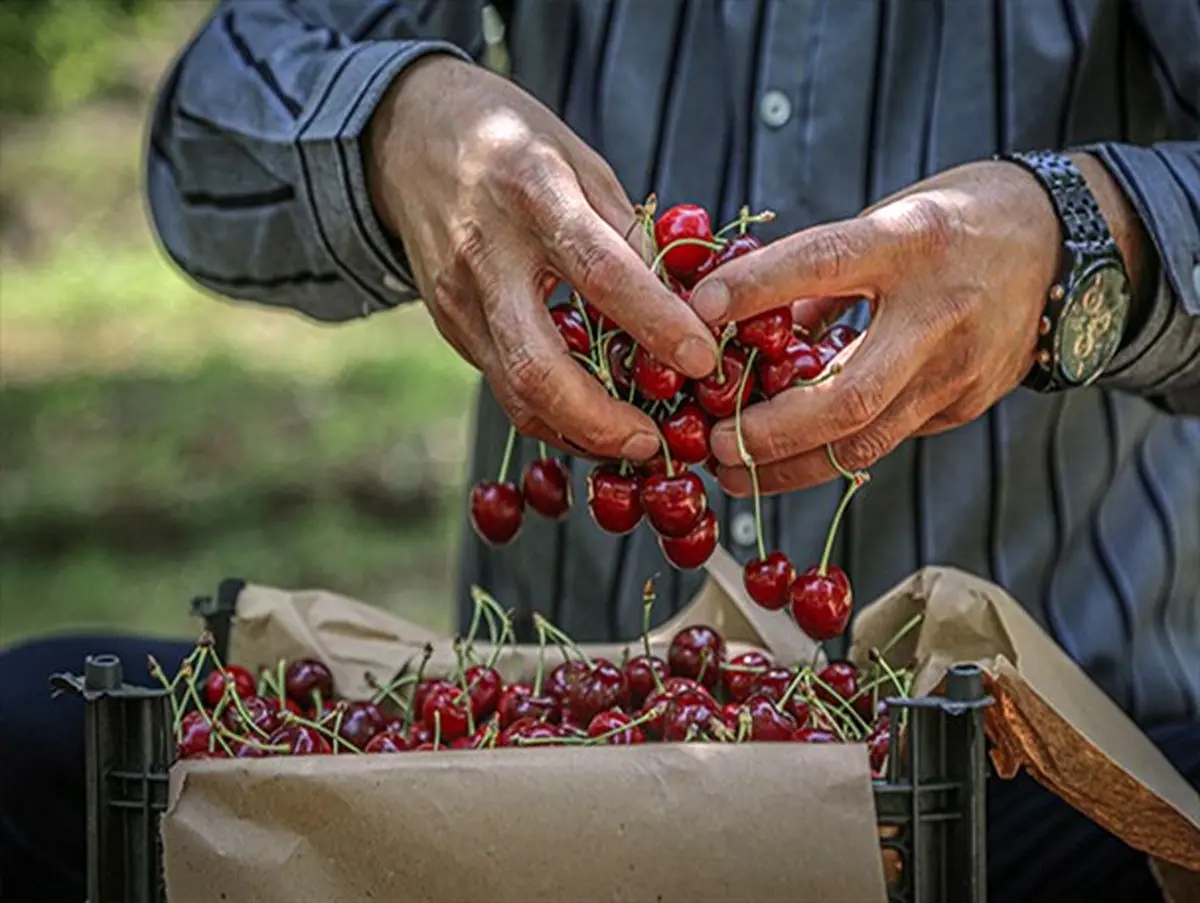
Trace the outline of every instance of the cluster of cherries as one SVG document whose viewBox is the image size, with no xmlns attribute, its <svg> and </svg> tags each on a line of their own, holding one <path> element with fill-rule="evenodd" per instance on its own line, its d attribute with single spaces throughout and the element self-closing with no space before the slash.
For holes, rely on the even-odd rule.
<svg viewBox="0 0 1200 903">
<path fill-rule="evenodd" d="M 797 624 L 812 638 L 825 641 L 844 633 L 851 613 L 852 590 L 846 573 L 829 562 L 834 536 L 851 497 L 867 480 L 866 472 L 852 473 L 839 466 L 830 449 L 830 461 L 849 485 L 833 519 L 820 563 L 800 573 L 785 553 L 765 550 L 756 470 L 742 438 L 741 417 L 744 407 L 797 386 L 812 386 L 835 375 L 841 367 L 836 357 L 859 335 L 850 325 L 835 325 L 814 337 L 795 321 L 791 306 L 781 306 L 740 322 L 711 327 L 718 342 L 720 366 L 706 378 L 694 382 L 652 356 L 626 332 L 577 294 L 549 311 L 571 355 L 615 397 L 639 407 L 659 423 L 663 451 L 643 465 L 624 461 L 600 463 L 588 474 L 588 508 L 598 527 L 613 534 L 628 534 L 645 519 L 657 534 L 664 557 L 680 570 L 701 567 L 719 544 L 719 528 L 703 482 L 689 467 L 703 464 L 713 469 L 709 435 L 714 422 L 733 416 L 740 455 L 752 478 L 759 555 L 744 568 L 745 589 L 753 600 L 770 611 L 789 608 Z M 693 286 L 723 265 L 763 246 L 747 229 L 751 224 L 770 221 L 774 214 L 742 211 L 738 219 L 714 232 L 706 209 L 689 203 L 672 207 L 656 220 L 654 196 L 637 210 L 644 257 L 652 271 L 678 296 L 688 302 Z M 566 516 L 572 504 L 570 473 L 562 462 L 544 450 L 525 469 L 520 487 L 507 479 L 516 434 L 511 429 L 497 480 L 475 484 L 470 497 L 471 522 L 481 538 L 494 545 L 505 545 L 519 534 L 526 504 L 540 515 L 556 521 Z"/>
<path fill-rule="evenodd" d="M 671 640 L 665 658 L 654 654 L 647 635 L 654 588 L 648 581 L 644 594 L 644 624 L 641 653 L 619 663 L 590 656 L 553 625 L 538 618 L 539 661 L 532 680 L 507 683 L 494 665 L 512 638 L 511 617 L 483 592 L 475 591 L 476 616 L 468 636 L 456 644 L 458 663 L 452 674 L 434 678 L 424 674 L 430 648 L 414 673 L 399 676 L 366 700 L 337 699 L 330 669 L 313 658 L 282 662 L 255 678 L 243 667 L 221 664 L 206 635 L 170 681 L 152 659 L 151 670 L 172 693 L 176 706 L 176 736 L 179 758 L 252 758 L 295 755 L 358 754 L 572 745 L 629 745 L 650 742 L 866 742 L 874 775 L 882 776 L 892 745 L 893 727 L 885 697 L 907 696 L 912 672 L 892 669 L 880 651 L 864 671 L 842 661 L 821 667 L 785 666 L 756 650 L 727 658 L 726 641 L 712 628 L 700 625 L 683 628 Z M 479 659 L 472 646 L 483 615 L 492 637 L 489 656 Z M 560 652 L 562 662 L 548 668 L 545 656 L 551 648 Z M 213 667 L 204 680 L 197 677 L 206 664 Z M 912 621 L 889 646 L 915 625 Z"/>
</svg>

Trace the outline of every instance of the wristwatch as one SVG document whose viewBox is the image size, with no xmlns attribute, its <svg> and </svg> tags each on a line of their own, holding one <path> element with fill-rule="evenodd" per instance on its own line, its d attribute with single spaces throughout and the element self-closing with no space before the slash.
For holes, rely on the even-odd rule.
<svg viewBox="0 0 1200 903">
<path fill-rule="evenodd" d="M 1063 230 L 1063 267 L 1047 294 L 1045 307 L 1039 322 L 1035 361 L 1022 385 L 1040 392 L 1052 392 L 1089 385 L 1101 375 L 1120 347 L 1130 310 L 1130 284 L 1123 257 L 1080 170 L 1067 156 L 1049 151 L 1001 154 L 997 158 L 1020 166 L 1037 178 L 1048 194 Z"/>
</svg>

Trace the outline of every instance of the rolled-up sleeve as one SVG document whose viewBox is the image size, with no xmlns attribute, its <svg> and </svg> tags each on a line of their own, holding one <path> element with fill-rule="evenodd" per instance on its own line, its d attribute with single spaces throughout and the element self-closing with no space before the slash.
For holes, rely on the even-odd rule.
<svg viewBox="0 0 1200 903">
<path fill-rule="evenodd" d="M 1163 0 L 1136 0 L 1134 6 L 1139 26 L 1144 32 L 1169 116 L 1169 140 L 1147 147 L 1116 143 L 1102 143 L 1089 147 L 1123 188 L 1143 222 L 1157 252 L 1159 275 L 1155 295 L 1135 334 L 1131 335 L 1108 369 L 1102 384 L 1146 395 L 1173 412 L 1200 416 L 1200 48 L 1200 4 Z"/>
<path fill-rule="evenodd" d="M 430 53 L 446 53 L 468 60 L 482 52 L 481 3 L 380 2 L 346 3 L 335 0 L 225 0 L 200 29 L 160 89 L 150 129 L 146 185 L 151 217 L 162 248 L 190 278 L 223 296 L 292 308 L 319 320 L 338 321 L 364 316 L 416 298 L 416 289 L 399 243 L 380 227 L 367 190 L 362 144 L 367 123 L 386 88 L 409 64 Z"/>
</svg>

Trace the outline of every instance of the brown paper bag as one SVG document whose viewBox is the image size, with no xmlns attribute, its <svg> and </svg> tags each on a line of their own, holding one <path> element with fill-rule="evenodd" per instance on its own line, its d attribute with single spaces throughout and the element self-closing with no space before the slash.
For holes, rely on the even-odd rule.
<svg viewBox="0 0 1200 903">
<path fill-rule="evenodd" d="M 990 690 L 998 701 L 986 714 L 993 761 L 1000 776 L 1012 777 L 1021 767 L 1060 797 L 1135 848 L 1192 873 L 1200 873 L 1200 796 L 1119 708 L 1066 655 L 1014 599 L 997 586 L 954 569 L 932 567 L 920 572 L 861 612 L 856 621 L 851 658 L 862 662 L 871 647 L 881 647 L 914 613 L 923 612 L 922 627 L 888 655 L 891 660 L 916 662 L 915 695 L 933 691 L 942 682 L 947 667 L 956 662 L 976 662 L 990 676 Z M 1171 869 L 1181 896 L 1185 878 Z M 1192 874 L 1194 892 L 1200 892 L 1200 874 Z"/>
</svg>

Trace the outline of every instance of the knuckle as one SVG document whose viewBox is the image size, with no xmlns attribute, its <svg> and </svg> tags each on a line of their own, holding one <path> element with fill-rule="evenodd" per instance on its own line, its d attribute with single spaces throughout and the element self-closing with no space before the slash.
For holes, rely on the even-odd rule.
<svg viewBox="0 0 1200 903">
<path fill-rule="evenodd" d="M 842 417 L 848 426 L 861 426 L 874 420 L 882 409 L 883 401 L 881 391 L 875 383 L 862 378 L 855 380 L 848 380 L 842 389 L 841 407 Z"/>
<path fill-rule="evenodd" d="M 532 353 L 524 345 L 519 345 L 511 350 L 507 364 L 508 379 L 518 398 L 527 404 L 552 397 L 551 365 L 546 360 Z"/>
<path fill-rule="evenodd" d="M 943 260 L 956 244 L 962 229 L 961 216 L 952 209 L 932 198 L 925 196 L 915 196 L 899 202 L 902 206 L 899 216 L 903 231 L 909 242 L 908 252 L 918 254 L 927 259 Z"/>
<path fill-rule="evenodd" d="M 880 429 L 868 429 L 849 437 L 841 443 L 840 464 L 852 470 L 864 469 L 871 466 L 890 452 L 895 446 L 896 442 L 890 432 Z"/>
<path fill-rule="evenodd" d="M 601 298 L 610 295 L 620 287 L 620 265 L 604 247 L 598 243 L 585 241 L 583 237 L 585 233 L 580 224 L 572 219 L 557 221 L 551 229 L 549 237 L 553 247 L 571 270 L 571 281 L 574 287 L 589 299 Z"/>
<path fill-rule="evenodd" d="M 850 240 L 842 232 L 828 231 L 815 234 L 805 255 L 809 258 L 807 264 L 813 277 L 819 282 L 839 282 L 848 271 L 855 256 L 855 250 Z"/>
<path fill-rule="evenodd" d="M 487 240 L 486 232 L 479 220 L 469 219 L 458 224 L 451 233 L 450 244 L 451 269 L 476 274 L 484 270 L 491 253 L 492 244 Z"/>
</svg>

